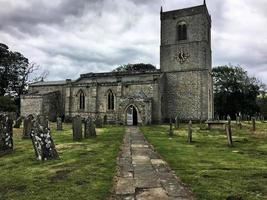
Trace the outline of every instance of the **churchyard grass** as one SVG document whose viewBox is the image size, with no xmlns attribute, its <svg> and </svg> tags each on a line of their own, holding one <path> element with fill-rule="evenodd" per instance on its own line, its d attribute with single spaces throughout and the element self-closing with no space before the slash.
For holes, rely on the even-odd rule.
<svg viewBox="0 0 267 200">
<path fill-rule="evenodd" d="M 257 122 L 257 127 L 256 132 L 252 132 L 252 124 L 244 123 L 241 131 L 233 122 L 232 130 L 233 136 L 233 147 L 227 147 L 227 137 L 225 131 L 221 130 L 200 130 L 200 125 L 193 124 L 193 142 L 190 144 L 187 143 L 187 124 L 182 124 L 180 128 L 174 130 L 174 135 L 171 139 L 168 135 L 169 127 L 168 125 L 143 126 L 141 129 L 145 136 L 163 158 L 169 163 L 171 167 L 180 178 L 185 183 L 191 188 L 196 198 L 202 200 L 213 200 L 240 199 L 236 197 L 241 197 L 245 200 L 267 200 L 267 123 L 263 123 Z"/>
<path fill-rule="evenodd" d="M 110 194 L 113 182 L 113 177 L 116 172 L 116 160 L 122 141 L 124 131 L 124 127 L 107 126 L 97 130 L 97 138 L 85 139 L 79 142 L 74 142 L 72 138 L 72 132 L 71 125 L 63 124 L 63 131 L 56 131 L 56 124 L 52 124 L 52 136 L 56 146 L 60 159 L 51 161 L 36 161 L 33 147 L 30 139 L 21 139 L 22 129 L 14 129 L 14 152 L 4 155 L 0 155 L 0 199 L 32 200 L 53 199 L 59 200 L 88 199 L 86 200 L 106 199 Z"/>
</svg>

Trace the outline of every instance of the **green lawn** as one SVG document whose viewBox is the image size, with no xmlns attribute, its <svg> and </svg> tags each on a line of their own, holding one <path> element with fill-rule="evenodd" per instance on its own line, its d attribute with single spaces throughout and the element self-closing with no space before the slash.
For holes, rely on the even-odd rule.
<svg viewBox="0 0 267 200">
<path fill-rule="evenodd" d="M 246 200 L 267 200 L 267 123 L 258 123 L 256 134 L 250 130 L 251 124 L 245 124 L 242 131 L 235 127 L 233 129 L 233 133 L 234 147 L 227 147 L 227 139 L 224 131 L 216 130 L 200 130 L 199 125 L 194 125 L 193 132 L 193 144 L 187 144 L 187 125 L 182 125 L 180 129 L 175 131 L 175 135 L 172 139 L 168 137 L 168 125 L 160 125 L 140 127 L 147 139 L 170 165 L 176 173 L 192 190 L 196 198 L 202 200 L 224 200 L 231 196 L 234 197 L 241 197 Z M 236 198 L 228 198 L 231 199 L 238 199 Z"/>
<path fill-rule="evenodd" d="M 110 194 L 112 187 L 113 179 L 116 169 L 116 158 L 123 138 L 124 128 L 120 127 L 111 126 L 97 130 L 97 138 L 93 139 L 85 139 L 80 142 L 73 142 L 72 135 L 71 125 L 64 124 L 64 131 L 55 131 L 55 126 L 53 123 L 52 128 L 52 135 L 61 160 L 40 162 L 35 160 L 35 156 L 31 140 L 20 140 L 22 129 L 15 129 L 14 144 L 14 152 L 6 155 L 0 155 L 0 199 L 15 200 L 41 200 L 45 199 L 70 200 L 77 199 L 81 200 L 85 199 L 89 200 L 106 199 Z"/>
</svg>

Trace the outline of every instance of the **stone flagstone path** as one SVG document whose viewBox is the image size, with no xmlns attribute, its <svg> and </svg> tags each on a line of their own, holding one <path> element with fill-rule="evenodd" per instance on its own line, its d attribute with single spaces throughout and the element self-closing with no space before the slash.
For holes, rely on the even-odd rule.
<svg viewBox="0 0 267 200">
<path fill-rule="evenodd" d="M 174 174 L 171 170 L 166 162 L 162 160 L 158 154 L 153 150 L 151 146 L 146 140 L 138 127 L 126 127 L 126 133 L 124 138 L 124 142 L 121 153 L 118 159 L 119 167 L 114 193 L 111 198 L 113 200 L 180 200 L 190 200 L 194 199 L 192 194 Z"/>
</svg>

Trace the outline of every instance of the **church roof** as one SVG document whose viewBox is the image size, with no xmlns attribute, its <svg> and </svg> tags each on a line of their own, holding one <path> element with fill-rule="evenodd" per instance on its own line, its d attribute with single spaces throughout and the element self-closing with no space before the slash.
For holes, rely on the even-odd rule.
<svg viewBox="0 0 267 200">
<path fill-rule="evenodd" d="M 41 81 L 30 84 L 32 86 L 40 86 L 55 85 L 62 85 L 66 84 L 66 80 L 61 80 L 63 81 Z"/>
</svg>

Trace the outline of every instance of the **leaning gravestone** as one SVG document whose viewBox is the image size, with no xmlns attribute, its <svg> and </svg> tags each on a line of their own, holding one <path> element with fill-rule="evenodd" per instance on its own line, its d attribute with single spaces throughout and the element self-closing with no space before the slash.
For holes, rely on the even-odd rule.
<svg viewBox="0 0 267 200">
<path fill-rule="evenodd" d="M 31 131 L 33 124 L 33 119 L 34 119 L 32 115 L 30 115 L 24 119 L 23 126 L 23 138 L 26 139 L 30 138 Z"/>
<path fill-rule="evenodd" d="M 74 117 L 72 122 L 73 130 L 73 140 L 78 141 L 82 139 L 82 118 L 79 116 L 75 116 L 77 117 Z"/>
<path fill-rule="evenodd" d="M 14 128 L 20 128 L 20 127 L 22 123 L 23 117 L 21 116 L 17 119 L 16 120 L 14 126 Z"/>
<path fill-rule="evenodd" d="M 85 120 L 84 127 L 84 138 L 96 137 L 96 132 L 95 125 L 92 118 L 90 117 L 89 117 Z"/>
<path fill-rule="evenodd" d="M 60 131 L 62 130 L 62 121 L 61 117 L 57 117 L 57 130 Z"/>
<path fill-rule="evenodd" d="M 188 142 L 189 144 L 192 143 L 192 122 L 190 119 L 188 126 Z"/>
<path fill-rule="evenodd" d="M 47 160 L 58 159 L 59 157 L 56 149 L 51 135 L 50 128 L 39 123 L 39 120 L 37 120 L 33 122 L 33 127 L 31 131 L 31 137 L 33 146 L 35 151 L 36 159 L 39 160 Z"/>
<path fill-rule="evenodd" d="M 0 115 L 0 150 L 1 152 L 12 151 L 13 149 L 13 120 L 8 117 L 9 116 Z"/>
</svg>

